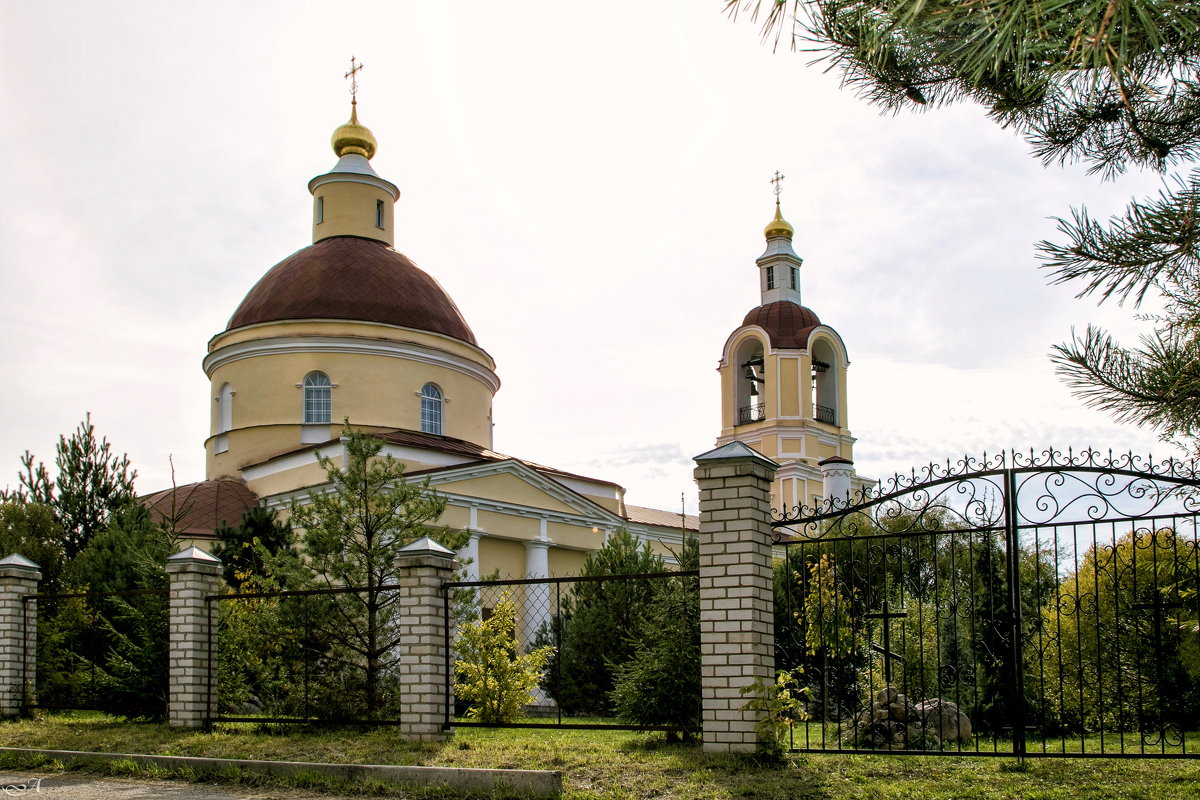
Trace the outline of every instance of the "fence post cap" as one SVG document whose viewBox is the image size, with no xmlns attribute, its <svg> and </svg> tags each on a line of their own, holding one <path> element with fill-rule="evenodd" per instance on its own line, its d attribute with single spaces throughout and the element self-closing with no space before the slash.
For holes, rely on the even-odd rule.
<svg viewBox="0 0 1200 800">
<path fill-rule="evenodd" d="M 192 569 L 199 567 L 205 567 L 218 572 L 222 564 L 221 560 L 203 550 L 195 546 L 191 546 L 168 557 L 166 566 L 169 571 L 176 571 Z"/>
<path fill-rule="evenodd" d="M 734 441 L 697 456 L 693 460 L 698 463 L 734 459 L 751 459 L 773 469 L 778 469 L 779 464 L 739 441 Z"/>
<path fill-rule="evenodd" d="M 397 556 L 408 558 L 412 557 L 431 556 L 450 559 L 455 558 L 455 553 L 428 536 L 425 536 L 397 550 Z"/>
<path fill-rule="evenodd" d="M 40 566 L 21 555 L 14 553 L 0 560 L 0 575 L 8 577 L 19 577 L 37 580 L 41 578 Z"/>
</svg>

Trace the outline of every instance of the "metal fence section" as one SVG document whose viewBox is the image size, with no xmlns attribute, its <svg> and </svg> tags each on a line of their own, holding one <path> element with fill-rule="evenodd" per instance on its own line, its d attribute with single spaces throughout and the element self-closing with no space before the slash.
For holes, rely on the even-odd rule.
<svg viewBox="0 0 1200 800">
<path fill-rule="evenodd" d="M 28 648 L 36 647 L 36 677 L 24 676 L 22 682 L 27 688 L 22 710 L 97 710 L 133 718 L 162 718 L 166 714 L 168 673 L 167 662 L 168 592 L 164 589 L 85 593 L 31 594 L 24 597 L 24 603 L 36 603 L 38 637 L 22 636 L 27 653 L 23 663 L 30 663 Z"/>
<path fill-rule="evenodd" d="M 398 599 L 398 586 L 388 584 L 375 586 L 268 592 L 229 593 L 206 598 L 217 606 L 217 663 L 209 691 L 215 682 L 217 716 L 210 722 L 399 725 L 405 709 L 398 678 L 397 629 L 405 611 Z"/>
<path fill-rule="evenodd" d="M 974 459 L 896 478 L 882 490 L 779 518 L 774 524 L 781 557 L 776 566 L 776 646 L 778 668 L 793 670 L 804 697 L 804 713 L 793 724 L 792 747 L 798 751 L 937 753 L 1012 756 L 1195 757 L 1200 751 L 1200 547 L 1196 538 L 1200 483 L 1194 464 L 1049 451 Z"/>
<path fill-rule="evenodd" d="M 483 727 L 658 730 L 690 734 L 699 731 L 699 596 L 698 569 L 644 574 L 455 582 L 444 585 L 447 640 L 447 727 Z M 482 721 L 467 701 L 456 693 L 456 682 L 462 680 L 457 644 L 464 625 L 477 625 L 491 618 L 506 603 L 515 614 L 511 654 L 515 656 L 548 646 L 553 651 L 518 719 Z M 684 648 L 695 655 L 694 692 L 690 675 L 675 675 L 681 688 L 661 702 L 687 705 L 676 716 L 689 722 L 639 724 L 619 716 L 612 695 L 623 669 L 631 663 L 636 652 L 649 644 L 645 615 L 653 603 L 673 603 L 679 617 L 695 618 L 695 641 L 687 641 Z"/>
</svg>

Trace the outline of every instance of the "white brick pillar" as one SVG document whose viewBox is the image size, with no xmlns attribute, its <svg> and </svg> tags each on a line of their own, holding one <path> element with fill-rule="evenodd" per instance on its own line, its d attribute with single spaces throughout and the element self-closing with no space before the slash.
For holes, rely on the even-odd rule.
<svg viewBox="0 0 1200 800">
<path fill-rule="evenodd" d="M 703 750 L 714 752 L 752 752 L 757 748 L 756 712 L 741 709 L 749 698 L 739 691 L 761 678 L 771 682 L 774 674 L 774 641 L 771 506 L 771 485 L 779 465 L 737 441 L 696 457 L 695 477 L 700 491 L 700 577 L 703 732 Z"/>
<path fill-rule="evenodd" d="M 26 596 L 36 593 L 41 576 L 39 566 L 19 555 L 13 554 L 0 560 L 0 716 L 10 717 L 19 715 L 27 703 L 35 700 L 37 625 L 36 601 L 25 601 Z"/>
<path fill-rule="evenodd" d="M 169 584 L 169 674 L 168 719 L 170 727 L 185 728 L 202 728 L 215 715 L 218 689 L 216 680 L 217 652 L 216 603 L 207 601 L 206 597 L 220 593 L 222 561 L 194 546 L 168 557 L 166 566 Z"/>
<path fill-rule="evenodd" d="M 395 565 L 401 612 L 398 636 L 398 668 L 403 710 L 399 732 L 402 738 L 411 741 L 435 741 L 447 739 L 452 731 L 444 727 L 447 716 L 448 655 L 446 618 L 442 584 L 452 579 L 457 565 L 453 552 L 426 536 L 399 550 Z"/>
</svg>

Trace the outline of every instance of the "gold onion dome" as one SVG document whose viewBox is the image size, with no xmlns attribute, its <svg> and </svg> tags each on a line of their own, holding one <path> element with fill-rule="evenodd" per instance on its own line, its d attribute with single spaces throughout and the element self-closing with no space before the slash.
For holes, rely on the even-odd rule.
<svg viewBox="0 0 1200 800">
<path fill-rule="evenodd" d="M 794 233 L 793 227 L 782 216 L 779 202 L 777 199 L 775 216 L 763 231 L 766 238 L 771 238 L 777 236 L 784 236 L 790 239 Z"/>
<path fill-rule="evenodd" d="M 350 120 L 337 128 L 332 135 L 331 142 L 333 149 L 339 158 L 348 154 L 355 154 L 363 156 L 369 160 L 375 154 L 377 147 L 376 139 L 370 130 L 359 123 L 357 119 L 356 102 L 353 102 Z"/>
</svg>

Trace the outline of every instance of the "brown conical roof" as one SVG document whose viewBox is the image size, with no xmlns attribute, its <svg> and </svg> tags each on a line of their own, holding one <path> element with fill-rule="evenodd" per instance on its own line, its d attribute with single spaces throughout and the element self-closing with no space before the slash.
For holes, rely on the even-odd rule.
<svg viewBox="0 0 1200 800">
<path fill-rule="evenodd" d="M 438 283 L 401 253 L 380 241 L 348 236 L 326 238 L 298 251 L 270 269 L 248 293 L 230 320 L 227 330 L 258 323 L 292 319 L 340 319 L 383 323 L 446 335 L 477 346 L 475 338 L 458 308 Z"/>
</svg>

